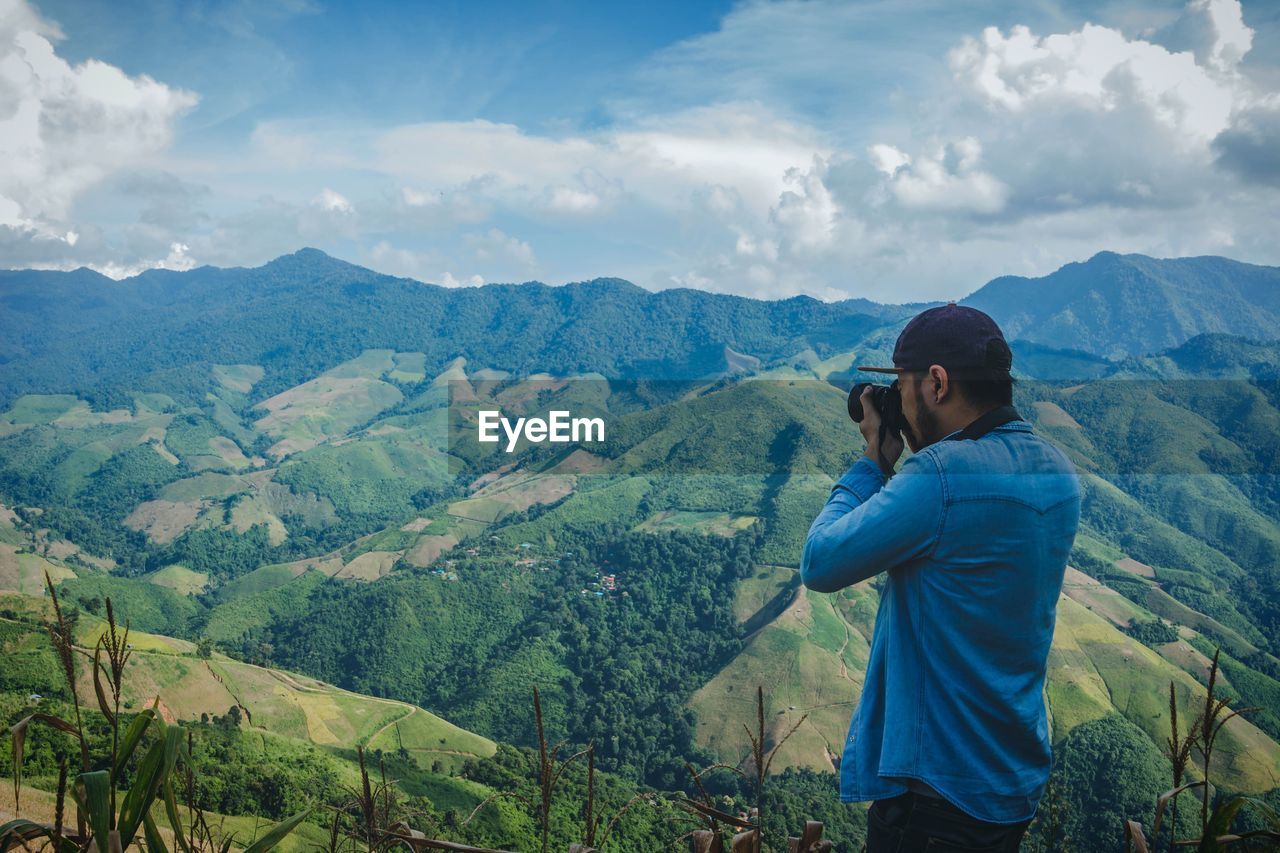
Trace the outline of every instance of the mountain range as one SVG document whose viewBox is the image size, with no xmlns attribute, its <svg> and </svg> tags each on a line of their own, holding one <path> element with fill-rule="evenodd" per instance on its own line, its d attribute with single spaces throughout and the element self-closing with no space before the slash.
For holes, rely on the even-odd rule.
<svg viewBox="0 0 1280 853">
<path fill-rule="evenodd" d="M 445 808 L 472 809 L 523 761 L 507 745 L 534 746 L 528 688 L 539 685 L 549 737 L 591 744 L 617 792 L 687 786 L 686 760 L 740 764 L 749 746 L 740 724 L 755 720 L 755 685 L 765 685 L 765 729 L 772 743 L 799 725 L 777 756 L 779 796 L 802 798 L 852 844 L 864 818 L 834 802 L 834 762 L 859 691 L 879 598 L 874 579 L 830 597 L 801 589 L 795 569 L 808 525 L 862 444 L 844 409 L 857 364 L 887 360 L 901 325 L 925 305 L 754 299 L 682 289 L 651 292 L 614 278 L 553 287 L 538 283 L 448 289 L 378 274 L 307 249 L 257 268 L 154 271 L 116 283 L 88 270 L 0 272 L 0 591 L 0 707 L 15 715 L 33 692 L 60 702 L 37 631 L 45 572 L 80 615 L 86 644 L 107 599 L 148 638 L 134 701 L 159 695 L 176 717 L 197 720 L 233 702 L 249 719 L 208 729 L 208 738 L 273 737 L 272 779 L 322 790 L 321 775 L 350 779 L 354 745 L 393 754 L 406 791 Z M 1213 257 L 1167 260 L 1103 253 L 1040 279 L 998 278 L 963 299 L 1001 322 L 1015 351 L 1017 408 L 1078 465 L 1087 494 L 1060 607 L 1047 692 L 1061 784 L 1078 838 L 1112 830 L 1097 801 L 1136 807 L 1164 789 L 1171 684 L 1181 720 L 1194 718 L 1214 652 L 1221 650 L 1218 688 L 1256 710 L 1227 724 L 1215 760 L 1219 788 L 1280 798 L 1280 393 L 1280 271 Z M 512 455 L 475 441 L 475 411 L 493 407 L 531 417 L 559 407 L 607 418 L 606 441 L 565 447 L 520 443 Z M 1086 780 L 1071 768 L 1120 742 L 1132 760 L 1125 782 Z M 530 819 L 516 808 L 461 834 L 472 842 L 511 843 Z M 280 811 L 267 796 L 217 804 L 232 816 Z"/>
</svg>

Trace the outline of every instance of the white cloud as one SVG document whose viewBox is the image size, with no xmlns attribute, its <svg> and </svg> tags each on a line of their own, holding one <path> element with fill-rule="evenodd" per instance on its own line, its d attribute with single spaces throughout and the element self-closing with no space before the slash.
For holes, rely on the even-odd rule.
<svg viewBox="0 0 1280 853">
<path fill-rule="evenodd" d="M 891 145 L 883 143 L 878 143 L 867 147 L 868 157 L 872 164 L 880 171 L 891 177 L 902 167 L 910 165 L 911 157 L 906 153 Z"/>
<path fill-rule="evenodd" d="M 1176 133 L 1175 138 L 1202 147 L 1228 126 L 1232 111 L 1245 95 L 1232 72 L 1250 41 L 1234 33 L 1215 47 L 1212 65 L 1199 65 L 1192 51 L 1172 52 L 1165 47 L 1138 39 L 1131 40 L 1118 30 L 1088 23 L 1076 32 L 1037 37 L 1026 26 L 1015 26 L 1007 37 L 994 27 L 985 28 L 980 39 L 968 38 L 948 56 L 957 78 L 972 87 L 992 105 L 1016 112 L 1041 107 L 1100 111 L 1145 110 Z"/>
<path fill-rule="evenodd" d="M 757 104 L 724 104 L 648 118 L 594 134 L 533 135 L 516 126 L 485 121 L 419 123 L 372 134 L 372 139 L 349 139 L 345 155 L 331 150 L 324 156 L 374 169 L 414 187 L 405 198 L 419 200 L 468 184 L 484 195 L 533 214 L 540 210 L 561 213 L 594 211 L 624 195 L 666 208 L 686 205 L 694 188 L 715 185 L 731 186 L 763 214 L 786 188 L 786 172 L 832 150 L 814 129 L 784 120 Z M 304 139 L 292 142 L 283 126 L 272 128 L 274 144 L 295 154 L 316 147 Z M 375 151 L 370 162 L 359 161 L 360 150 Z"/>
<path fill-rule="evenodd" d="M 1226 251 L 1250 261 L 1280 263 L 1273 236 L 1280 172 L 1280 97 L 1264 83 L 1258 58 L 1273 55 L 1234 0 L 1191 0 L 1180 16 L 1139 3 L 1101 9 L 1104 20 L 1083 24 L 1062 7 L 1024 7 L 999 22 L 958 4 L 913 0 L 908 13 L 886 14 L 883 3 L 779 0 L 736 4 L 716 29 L 658 53 L 605 106 L 606 121 L 588 130 L 557 122 L 425 121 L 396 127 L 317 116 L 261 121 L 241 149 L 154 164 L 176 176 L 128 197 L 139 221 L 38 219 L 0 184 L 1 253 L 7 258 L 43 257 L 153 265 L 172 241 L 192 247 L 182 254 L 220 265 L 258 263 L 302 245 L 316 245 L 384 271 L 454 286 L 533 277 L 554 282 L 617 274 L 654 288 L 674 284 L 774 298 L 802 292 L 825 298 L 865 295 L 893 301 L 961 295 L 998 273 L 1040 273 L 1103 249 L 1168 254 Z M 136 88 L 153 80 L 122 78 Z M 94 199 L 96 191 L 60 196 Z"/>
<path fill-rule="evenodd" d="M 368 262 L 373 268 L 386 273 L 415 279 L 424 282 L 448 287 L 479 286 L 485 283 L 485 279 L 479 274 L 465 275 L 460 278 L 441 266 L 446 261 L 434 252 L 421 252 L 396 246 L 383 239 L 377 243 L 369 253 Z"/>
<path fill-rule="evenodd" d="M 311 203 L 322 210 L 342 214 L 351 214 L 355 212 L 354 207 L 346 197 L 326 186 L 314 199 Z"/>
<path fill-rule="evenodd" d="M 468 235 L 466 241 L 480 262 L 500 261 L 499 262 L 509 261 L 521 266 L 532 267 L 537 263 L 533 250 L 529 243 L 508 235 L 499 229 L 493 228 L 486 233 Z"/>
<path fill-rule="evenodd" d="M 835 235 L 836 223 L 842 212 L 822 178 L 827 165 L 819 158 L 812 168 L 803 171 L 794 167 L 787 172 L 787 180 L 791 188 L 781 193 L 770 214 L 770 220 L 790 249 L 799 252 L 821 251 L 831 245 Z"/>
<path fill-rule="evenodd" d="M 401 187 L 400 192 L 401 196 L 405 204 L 411 207 L 421 207 L 434 206 L 440 204 L 443 193 L 438 194 L 425 192 L 409 187 Z"/>
<path fill-rule="evenodd" d="M 1189 4 L 1188 12 L 1203 14 L 1208 18 L 1212 35 L 1206 59 L 1208 64 L 1220 73 L 1232 73 L 1252 47 L 1254 31 L 1244 24 L 1242 7 L 1238 0 L 1194 0 Z"/>
<path fill-rule="evenodd" d="M 907 161 L 890 172 L 890 186 L 895 197 L 908 210 L 933 211 L 971 211 L 979 213 L 995 213 L 1004 208 L 1008 195 L 1008 188 L 997 178 L 979 168 L 982 152 L 981 143 L 974 137 L 966 137 L 939 146 L 932 155 L 922 155 Z"/>
<path fill-rule="evenodd" d="M 135 276 L 149 269 L 160 269 L 182 271 L 192 269 L 197 265 L 195 260 L 187 254 L 191 248 L 184 244 L 176 242 L 171 245 L 167 256 L 154 261 L 143 261 L 131 264 L 122 264 L 111 262 L 101 264 L 91 263 L 87 266 L 108 277 L 118 280 Z"/>
<path fill-rule="evenodd" d="M 451 272 L 446 271 L 438 277 L 437 283 L 445 287 L 450 287 L 479 286 L 485 283 L 484 278 L 478 274 L 474 274 L 461 279 L 456 278 Z"/>
<path fill-rule="evenodd" d="M 571 213 L 581 213 L 595 210 L 601 206 L 601 198 L 596 193 L 565 186 L 551 188 L 549 199 L 547 203 L 549 208 L 556 211 Z"/>
<path fill-rule="evenodd" d="M 0 0 L 0 159 L 6 164 L 0 172 L 0 194 L 5 212 L 3 224 L 47 236 L 64 233 L 75 198 L 113 172 L 141 163 L 170 144 L 177 118 L 198 103 L 196 94 L 168 86 L 144 75 L 132 77 L 113 66 L 91 58 L 73 66 L 56 54 L 53 43 L 63 37 L 55 26 L 45 21 L 23 0 Z"/>
</svg>

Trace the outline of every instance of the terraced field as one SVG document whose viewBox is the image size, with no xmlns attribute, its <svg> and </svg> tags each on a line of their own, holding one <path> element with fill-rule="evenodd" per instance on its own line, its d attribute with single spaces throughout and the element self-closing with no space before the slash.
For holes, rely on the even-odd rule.
<svg viewBox="0 0 1280 853">
<path fill-rule="evenodd" d="M 133 650 L 124 692 L 126 706 L 136 709 L 151 705 L 158 699 L 171 718 L 183 721 L 224 714 L 233 706 L 240 706 L 246 722 L 252 728 L 334 749 L 349 750 L 358 745 L 395 750 L 402 746 L 427 770 L 436 762 L 455 769 L 468 757 L 492 755 L 496 748 L 493 742 L 451 724 L 425 710 L 406 703 L 356 694 L 303 675 L 248 664 L 217 655 L 208 659 L 199 658 L 192 642 L 133 630 L 128 637 Z M 83 613 L 77 627 L 77 643 L 90 651 L 106 627 L 103 620 Z M 90 668 L 82 666 L 79 674 L 84 696 L 93 694 Z"/>
</svg>

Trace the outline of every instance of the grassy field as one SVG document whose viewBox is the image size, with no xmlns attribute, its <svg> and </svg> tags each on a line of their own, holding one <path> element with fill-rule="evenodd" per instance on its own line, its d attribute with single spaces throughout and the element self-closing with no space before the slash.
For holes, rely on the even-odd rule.
<svg viewBox="0 0 1280 853">
<path fill-rule="evenodd" d="M 248 364 L 214 364 L 212 369 L 215 380 L 226 389 L 241 394 L 249 394 L 254 385 L 262 379 L 265 374 L 264 368 L 258 365 Z"/>
<path fill-rule="evenodd" d="M 124 520 L 124 524 L 132 529 L 145 533 L 153 543 L 162 544 L 172 541 L 197 524 L 220 525 L 224 516 L 222 506 L 210 500 L 200 500 L 176 502 L 163 500 L 146 501 L 134 509 Z"/>
<path fill-rule="evenodd" d="M 207 444 L 213 455 L 222 460 L 225 465 L 235 470 L 240 470 L 251 466 L 251 462 L 244 454 L 240 447 L 231 439 L 224 436 L 216 436 L 208 439 Z"/>
<path fill-rule="evenodd" d="M 1183 725 L 1195 716 L 1196 708 L 1202 706 L 1205 688 L 1185 671 L 1116 629 L 1112 624 L 1066 596 L 1059 603 L 1057 629 L 1051 654 L 1048 692 L 1053 722 L 1053 736 L 1056 742 L 1077 725 L 1116 711 L 1140 727 L 1158 746 L 1169 734 L 1168 690 L 1171 680 L 1175 685 Z M 1246 719 L 1237 717 L 1226 724 L 1214 753 L 1219 779 L 1229 779 L 1231 787 L 1256 794 L 1280 786 L 1280 747 Z"/>
<path fill-rule="evenodd" d="M 403 384 L 414 384 L 422 381 L 426 378 L 425 367 L 425 354 L 420 352 L 408 352 L 406 353 L 395 353 L 393 357 L 394 365 L 385 375 L 391 381 Z"/>
<path fill-rule="evenodd" d="M 723 512 L 680 510 L 664 510 L 653 514 L 632 529 L 642 532 L 660 532 L 670 530 L 679 530 L 729 536 L 749 527 L 756 520 L 756 516 L 748 515 L 735 515 Z"/>
<path fill-rule="evenodd" d="M 4 415 L 4 419 L 10 423 L 26 425 L 48 424 L 82 403 L 74 395 L 48 395 L 28 394 L 18 398 Z"/>
<path fill-rule="evenodd" d="M 264 412 L 253 425 L 278 440 L 268 453 L 276 458 L 306 450 L 324 442 L 340 438 L 405 399 L 394 383 L 413 384 L 425 379 L 425 356 L 421 353 L 397 353 L 393 350 L 370 350 L 311 379 L 257 404 L 254 409 Z"/>
<path fill-rule="evenodd" d="M 44 575 L 47 571 L 55 583 L 68 578 L 75 577 L 75 573 L 65 566 L 29 552 L 20 552 L 19 546 L 0 541 L 0 591 L 13 591 L 35 596 L 42 596 L 45 584 Z"/>
<path fill-rule="evenodd" d="M 162 568 L 144 577 L 147 582 L 171 589 L 181 594 L 190 595 L 202 592 L 206 589 L 208 582 L 207 573 L 194 571 L 182 565 L 174 564 Z"/>
<path fill-rule="evenodd" d="M 268 591 L 284 585 L 305 571 L 306 567 L 300 564 L 271 564 L 260 567 L 225 584 L 218 589 L 219 600 L 230 600 Z"/>
<path fill-rule="evenodd" d="M 307 596 L 328 576 L 325 571 L 309 570 L 304 566 L 289 566 L 274 565 L 263 567 L 239 579 L 245 581 L 218 590 L 223 603 L 212 611 L 203 630 L 204 635 L 217 642 L 237 643 L 256 629 L 270 623 L 276 612 L 296 613 L 303 607 Z M 342 566 L 338 561 L 328 572 L 332 573 Z"/>
<path fill-rule="evenodd" d="M 612 521 L 623 522 L 636 519 L 640 504 L 651 483 L 649 477 L 639 476 L 616 477 L 609 475 L 581 476 L 574 494 L 536 520 L 502 527 L 496 533 L 506 542 L 514 544 L 524 541 L 551 544 L 556 529 L 567 524 Z"/>
<path fill-rule="evenodd" d="M 331 438 L 346 435 L 351 429 L 401 401 L 403 397 L 395 386 L 385 382 L 358 377 L 322 376 L 303 383 L 261 403 L 254 407 L 266 411 L 253 425 L 278 440 L 268 451 L 272 457 L 278 458 L 311 448 Z"/>
<path fill-rule="evenodd" d="M 740 623 L 746 623 L 788 586 L 793 582 L 796 574 L 795 570 L 788 567 L 768 565 L 755 566 L 756 572 L 740 582 L 735 595 L 734 606 L 735 616 Z"/>
<path fill-rule="evenodd" d="M 130 628 L 130 645 L 138 652 L 154 652 L 169 655 L 190 655 L 195 653 L 195 644 L 185 640 L 137 630 Z M 76 626 L 75 639 L 77 645 L 87 649 L 92 649 L 101 635 L 107 630 L 107 624 L 104 618 L 82 612 Z"/>
<path fill-rule="evenodd" d="M 273 546 L 283 543 L 288 537 L 288 531 L 281 519 L 273 512 L 266 498 L 256 495 L 238 498 L 230 513 L 230 523 L 232 528 L 242 533 L 259 524 L 267 525 L 269 543 Z"/>
<path fill-rule="evenodd" d="M 127 706 L 136 709 L 150 705 L 157 699 L 178 720 L 198 720 L 202 714 L 223 715 L 233 705 L 241 706 L 251 728 L 332 748 L 350 749 L 377 741 L 377 746 L 395 749 L 402 745 L 420 758 L 450 756 L 446 764 L 457 764 L 467 756 L 490 755 L 496 748 L 493 742 L 453 725 L 423 709 L 405 703 L 356 694 L 306 676 L 252 665 L 217 655 L 207 660 L 196 656 L 194 643 L 170 637 L 130 630 L 129 641 L 133 650 L 124 694 Z M 106 627 L 102 619 L 82 613 L 76 628 L 77 644 L 91 650 Z M 93 695 L 90 667 L 81 665 L 79 675 L 84 695 Z"/>
<path fill-rule="evenodd" d="M 417 764 L 425 770 L 429 770 L 438 763 L 441 768 L 457 769 L 469 755 L 487 756 L 493 754 L 496 748 L 493 742 L 458 727 L 436 716 L 416 708 L 410 708 L 406 713 L 381 728 L 368 739 L 367 746 L 390 752 L 405 748 Z"/>
<path fill-rule="evenodd" d="M 243 533 L 256 524 L 267 524 L 269 543 L 277 546 L 288 538 L 288 530 L 280 516 L 297 515 L 307 526 L 322 527 L 338 520 L 333 505 L 328 499 L 307 491 L 295 494 L 290 486 L 272 481 L 276 469 L 266 469 L 241 474 L 207 471 L 167 484 L 153 499 L 139 504 L 125 520 L 127 526 L 145 532 L 157 544 L 171 541 L 193 527 L 226 527 Z M 229 445 L 236 447 L 229 439 L 223 439 Z M 229 502 L 230 512 L 224 510 Z"/>
<path fill-rule="evenodd" d="M 402 552 L 390 551 L 370 551 L 361 554 L 347 563 L 336 573 L 335 577 L 346 578 L 367 581 L 375 581 L 391 572 L 393 566 L 402 555 Z"/>
<path fill-rule="evenodd" d="M 861 690 L 868 649 L 864 628 L 854 614 L 875 599 L 874 593 L 861 586 L 832 597 L 801 589 L 790 606 L 753 636 L 742 653 L 708 683 L 694 693 L 690 703 L 699 716 L 698 741 L 726 761 L 736 762 L 748 752 L 746 734 L 739 722 L 754 725 L 757 684 L 765 687 L 766 734 L 774 743 L 804 715 L 808 718 L 780 750 L 773 766 L 779 771 L 788 766 L 834 771 L 832 758 L 839 755 L 849 720 Z M 776 569 L 765 571 L 766 577 L 744 585 L 735 600 L 735 610 L 741 615 L 757 612 L 756 602 L 778 587 L 782 574 Z"/>
<path fill-rule="evenodd" d="M 1115 626 L 1121 628 L 1129 626 L 1136 621 L 1150 621 L 1155 617 L 1117 592 L 1068 565 L 1063 585 L 1063 592 L 1079 604 L 1101 616 Z"/>
</svg>

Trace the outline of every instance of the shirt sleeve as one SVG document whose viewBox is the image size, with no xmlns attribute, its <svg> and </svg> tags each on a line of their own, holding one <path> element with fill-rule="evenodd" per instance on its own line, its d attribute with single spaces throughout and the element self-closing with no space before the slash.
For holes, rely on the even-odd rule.
<svg viewBox="0 0 1280 853">
<path fill-rule="evenodd" d="M 888 482 L 876 464 L 863 456 L 835 483 L 827 503 L 809 529 L 801 560 L 801 578 L 805 586 L 820 592 L 834 592 L 929 552 L 938 536 L 943 510 L 942 477 L 933 454 L 915 454 L 908 458 L 897 475 Z"/>
</svg>

